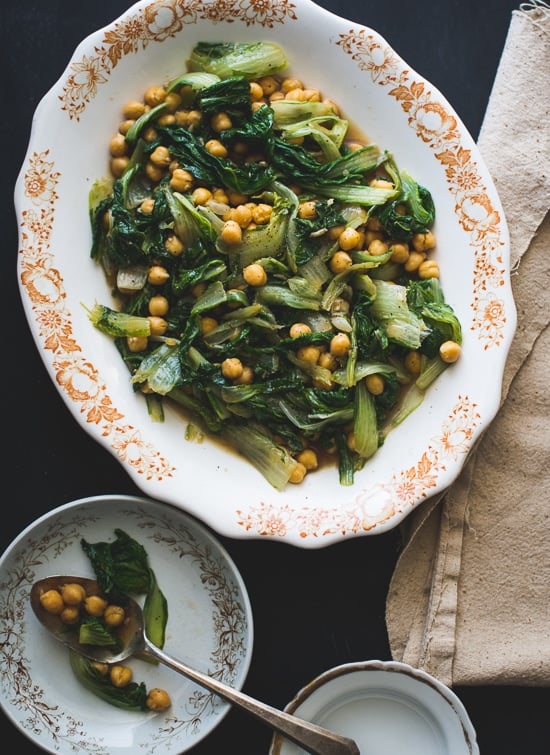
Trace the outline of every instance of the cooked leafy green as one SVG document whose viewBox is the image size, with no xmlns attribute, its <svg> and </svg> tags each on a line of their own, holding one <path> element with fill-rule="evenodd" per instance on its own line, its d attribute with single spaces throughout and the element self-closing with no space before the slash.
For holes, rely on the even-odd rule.
<svg viewBox="0 0 550 755">
<path fill-rule="evenodd" d="M 124 604 L 125 595 L 145 595 L 144 611 L 146 632 L 151 641 L 159 647 L 163 648 L 168 617 L 168 609 L 166 599 L 158 584 L 154 573 L 150 567 L 147 554 L 143 546 L 120 529 L 115 529 L 116 540 L 109 542 L 90 543 L 82 538 L 81 545 L 93 567 L 100 590 L 114 600 L 119 600 Z"/>
<path fill-rule="evenodd" d="M 276 489 L 282 490 L 297 472 L 299 454 L 305 447 L 338 460 L 340 483 L 347 485 L 383 443 L 387 433 L 419 405 L 428 386 L 448 366 L 438 354 L 444 341 L 462 342 L 459 320 L 445 300 L 437 277 L 425 279 L 416 268 L 409 270 L 393 253 L 398 245 L 412 246 L 416 234 L 429 234 L 435 223 L 435 207 L 431 193 L 395 162 L 393 154 L 372 143 L 351 143 L 348 120 L 327 100 L 280 96 L 253 101 L 250 85 L 287 67 L 285 53 L 276 43 L 200 43 L 192 50 L 187 71 L 167 84 L 167 92 L 182 100 L 178 118 L 162 105 L 149 109 L 127 132 L 128 164 L 122 175 L 92 187 L 89 203 L 93 239 L 91 254 L 116 281 L 121 309 L 96 304 L 87 311 L 94 326 L 112 336 L 129 371 L 132 389 L 144 392 L 153 420 L 163 421 L 162 401 L 172 401 L 181 406 L 194 424 L 238 449 Z M 153 330 L 149 302 L 159 296 L 168 302 L 164 329 L 160 335 Z M 149 177 L 150 160 L 159 149 L 169 153 L 170 166 L 157 181 Z M 247 380 L 225 374 L 222 365 L 239 362 Z M 422 360 L 419 375 L 411 373 L 405 362 L 412 351 Z M 179 168 L 190 176 L 189 188 L 180 188 L 173 178 Z M 348 340 L 347 348 L 332 359 L 335 335 Z M 161 265 L 165 278 L 152 284 L 146 273 Z M 148 339 L 143 352 L 131 348 L 130 335 Z M 173 236 L 180 242 L 181 252 L 173 255 L 166 245 Z M 253 284 L 246 273 L 252 265 L 264 277 Z M 238 209 L 252 218 L 240 225 L 232 219 Z M 345 232 L 358 238 L 340 249 Z M 230 221 L 238 226 L 238 234 L 225 234 Z M 289 333 L 296 323 L 306 329 L 296 336 Z M 210 194 L 199 202 L 193 188 Z M 340 267 L 333 262 L 340 253 L 347 261 Z M 187 124 L 188 112 L 201 113 Z"/>
<path fill-rule="evenodd" d="M 70 650 L 70 662 L 73 673 L 80 683 L 96 696 L 116 707 L 130 711 L 148 711 L 146 702 L 147 696 L 147 690 L 144 682 L 139 683 L 131 682 L 123 687 L 117 687 L 110 683 L 109 679 L 104 677 L 92 662 L 83 656 Z"/>
</svg>

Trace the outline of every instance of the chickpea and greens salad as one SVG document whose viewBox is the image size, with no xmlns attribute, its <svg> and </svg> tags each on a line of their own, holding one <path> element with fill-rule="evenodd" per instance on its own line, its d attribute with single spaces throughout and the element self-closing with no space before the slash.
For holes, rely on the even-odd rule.
<svg viewBox="0 0 550 755">
<path fill-rule="evenodd" d="M 163 648 L 168 617 L 168 606 L 166 598 L 160 587 L 143 546 L 121 529 L 115 529 L 115 541 L 90 543 L 82 538 L 81 547 L 88 557 L 96 575 L 99 591 L 88 593 L 80 582 L 67 582 L 60 587 L 45 590 L 40 596 L 40 604 L 46 612 L 58 617 L 64 629 L 78 632 L 78 644 L 106 647 L 116 650 L 121 642 L 117 633 L 123 629 L 126 619 L 127 596 L 144 596 L 143 615 L 147 636 L 158 648 Z M 147 690 L 145 682 L 134 682 L 132 667 L 119 663 L 107 664 L 91 660 L 70 649 L 69 654 L 71 668 L 76 678 L 86 689 L 113 706 L 130 711 L 162 711 L 171 706 L 171 698 L 166 690 L 156 687 Z"/>
<path fill-rule="evenodd" d="M 98 303 L 87 310 L 93 325 L 113 337 L 131 376 L 132 387 L 144 395 L 152 420 L 163 421 L 166 398 L 183 408 L 190 419 L 188 437 L 215 436 L 245 456 L 278 491 L 301 480 L 331 458 L 336 460 L 340 483 L 348 486 L 388 436 L 422 401 L 426 388 L 461 354 L 461 323 L 444 299 L 437 262 L 433 257 L 435 208 L 431 193 L 395 163 L 392 154 L 365 140 L 351 140 L 350 125 L 334 102 L 283 72 L 289 65 L 282 47 L 262 41 L 251 44 L 198 43 L 190 54 L 186 72 L 170 83 L 147 88 L 142 101 L 129 101 L 122 107 L 123 119 L 110 144 L 110 178 L 97 181 L 89 195 L 93 238 L 91 258 L 102 264 L 118 301 L 115 309 Z"/>
</svg>

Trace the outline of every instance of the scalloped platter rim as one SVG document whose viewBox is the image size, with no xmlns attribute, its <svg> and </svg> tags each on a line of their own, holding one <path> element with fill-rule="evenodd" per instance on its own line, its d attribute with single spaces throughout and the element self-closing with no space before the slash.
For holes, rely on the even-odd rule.
<svg viewBox="0 0 550 755">
<path fill-rule="evenodd" d="M 499 196 L 476 145 L 447 99 L 407 64 L 376 31 L 328 12 L 309 0 L 273 0 L 259 6 L 250 0 L 159 0 L 138 2 L 108 26 L 91 34 L 76 48 L 64 73 L 37 106 L 26 155 L 14 190 L 19 229 L 18 281 L 29 326 L 47 369 L 64 402 L 82 428 L 115 457 L 144 494 L 181 507 L 227 537 L 277 540 L 304 548 L 319 548 L 347 538 L 382 533 L 396 526 L 423 501 L 445 491 L 458 476 L 473 446 L 498 412 L 504 366 L 517 320 L 510 282 L 509 235 Z M 146 85 L 169 80 L 182 71 L 187 54 L 197 41 L 252 41 L 260 38 L 278 41 L 286 50 L 292 72 L 338 102 L 351 122 L 356 124 L 432 192 L 436 206 L 437 259 L 445 296 L 463 323 L 463 356 L 428 389 L 424 402 L 387 439 L 350 486 L 340 485 L 336 468 L 322 468 L 300 483 L 277 492 L 248 461 L 211 441 L 194 442 L 185 438 L 185 422 L 169 409 L 164 423 L 150 421 L 145 402 L 131 390 L 127 372 L 112 341 L 92 327 L 81 303 L 105 302 L 108 290 L 102 271 L 90 258 L 91 234 L 88 215 L 88 191 L 106 162 L 106 145 L 119 124 L 121 102 L 142 95 Z M 315 26 L 315 44 L 303 44 Z"/>
</svg>

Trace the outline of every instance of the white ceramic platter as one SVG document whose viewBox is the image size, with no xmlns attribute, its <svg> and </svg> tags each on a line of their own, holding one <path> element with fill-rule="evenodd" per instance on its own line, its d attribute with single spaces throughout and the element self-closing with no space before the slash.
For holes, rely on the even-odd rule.
<svg viewBox="0 0 550 755">
<path fill-rule="evenodd" d="M 67 503 L 36 520 L 17 537 L 0 558 L 0 610 L 3 638 L 0 648 L 0 703 L 4 712 L 25 735 L 44 751 L 64 755 L 82 752 L 104 755 L 134 755 L 138 752 L 157 753 L 185 753 L 212 731 L 229 711 L 229 704 L 164 666 L 133 659 L 130 663 L 136 681 L 168 690 L 173 705 L 163 713 L 140 713 L 123 711 L 94 696 L 79 683 L 70 669 L 68 650 L 48 634 L 35 617 L 28 598 L 33 581 L 56 573 L 88 577 L 95 576 L 80 543 L 82 537 L 89 542 L 114 541 L 117 527 L 142 544 L 168 603 L 169 616 L 164 647 L 167 653 L 239 689 L 243 686 L 250 665 L 253 647 L 252 612 L 244 583 L 227 552 L 204 526 L 176 508 L 166 504 L 132 496 L 98 496 Z"/>
<path fill-rule="evenodd" d="M 362 663 L 350 663 L 333 668 L 318 677 L 301 690 L 285 710 L 354 739 L 362 754 L 374 755 L 478 755 L 479 751 L 473 726 L 461 701 L 451 690 L 429 674 L 403 663 L 392 661 L 369 661 Z M 298 746 L 275 735 L 269 755 L 296 755 L 303 752 Z"/>
<path fill-rule="evenodd" d="M 455 480 L 471 450 L 498 410 L 503 369 L 517 319 L 510 284 L 508 231 L 498 195 L 476 145 L 451 106 L 433 86 L 405 63 L 376 31 L 331 14 L 309 0 L 159 0 L 137 3 L 111 24 L 89 36 L 76 49 L 64 73 L 37 107 L 28 149 L 14 193 L 20 233 L 18 271 L 21 293 L 30 329 L 54 384 L 78 423 L 118 460 L 144 494 L 179 506 L 224 535 L 237 538 L 266 538 L 315 549 L 349 537 L 377 534 L 393 527 L 425 499 L 443 491 Z M 107 144 L 119 125 L 122 104 L 131 98 L 141 98 L 147 85 L 169 81 L 185 70 L 185 61 L 197 41 L 277 41 L 286 49 L 289 71 L 339 104 L 346 116 L 431 192 L 436 206 L 437 259 L 445 296 L 464 328 L 462 357 L 429 388 L 424 403 L 393 431 L 349 487 L 340 485 L 336 468 L 326 466 L 283 491 L 276 491 L 248 461 L 210 441 L 187 440 L 182 416 L 168 409 L 165 423 L 151 422 L 143 396 L 135 394 L 113 341 L 93 327 L 82 304 L 110 303 L 110 293 L 101 268 L 90 259 L 91 235 L 87 195 L 94 181 L 107 172 Z"/>
</svg>

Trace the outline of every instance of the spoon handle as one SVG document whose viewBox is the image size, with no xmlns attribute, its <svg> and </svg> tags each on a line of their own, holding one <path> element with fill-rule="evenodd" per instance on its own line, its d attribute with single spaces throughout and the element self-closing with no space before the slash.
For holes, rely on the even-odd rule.
<svg viewBox="0 0 550 755">
<path fill-rule="evenodd" d="M 160 662 L 249 713 L 300 746 L 306 751 L 315 755 L 361 755 L 355 742 L 351 739 L 335 733 L 261 702 L 217 680 L 178 661 L 158 648 L 145 638 L 145 653 L 156 658 Z"/>
</svg>

